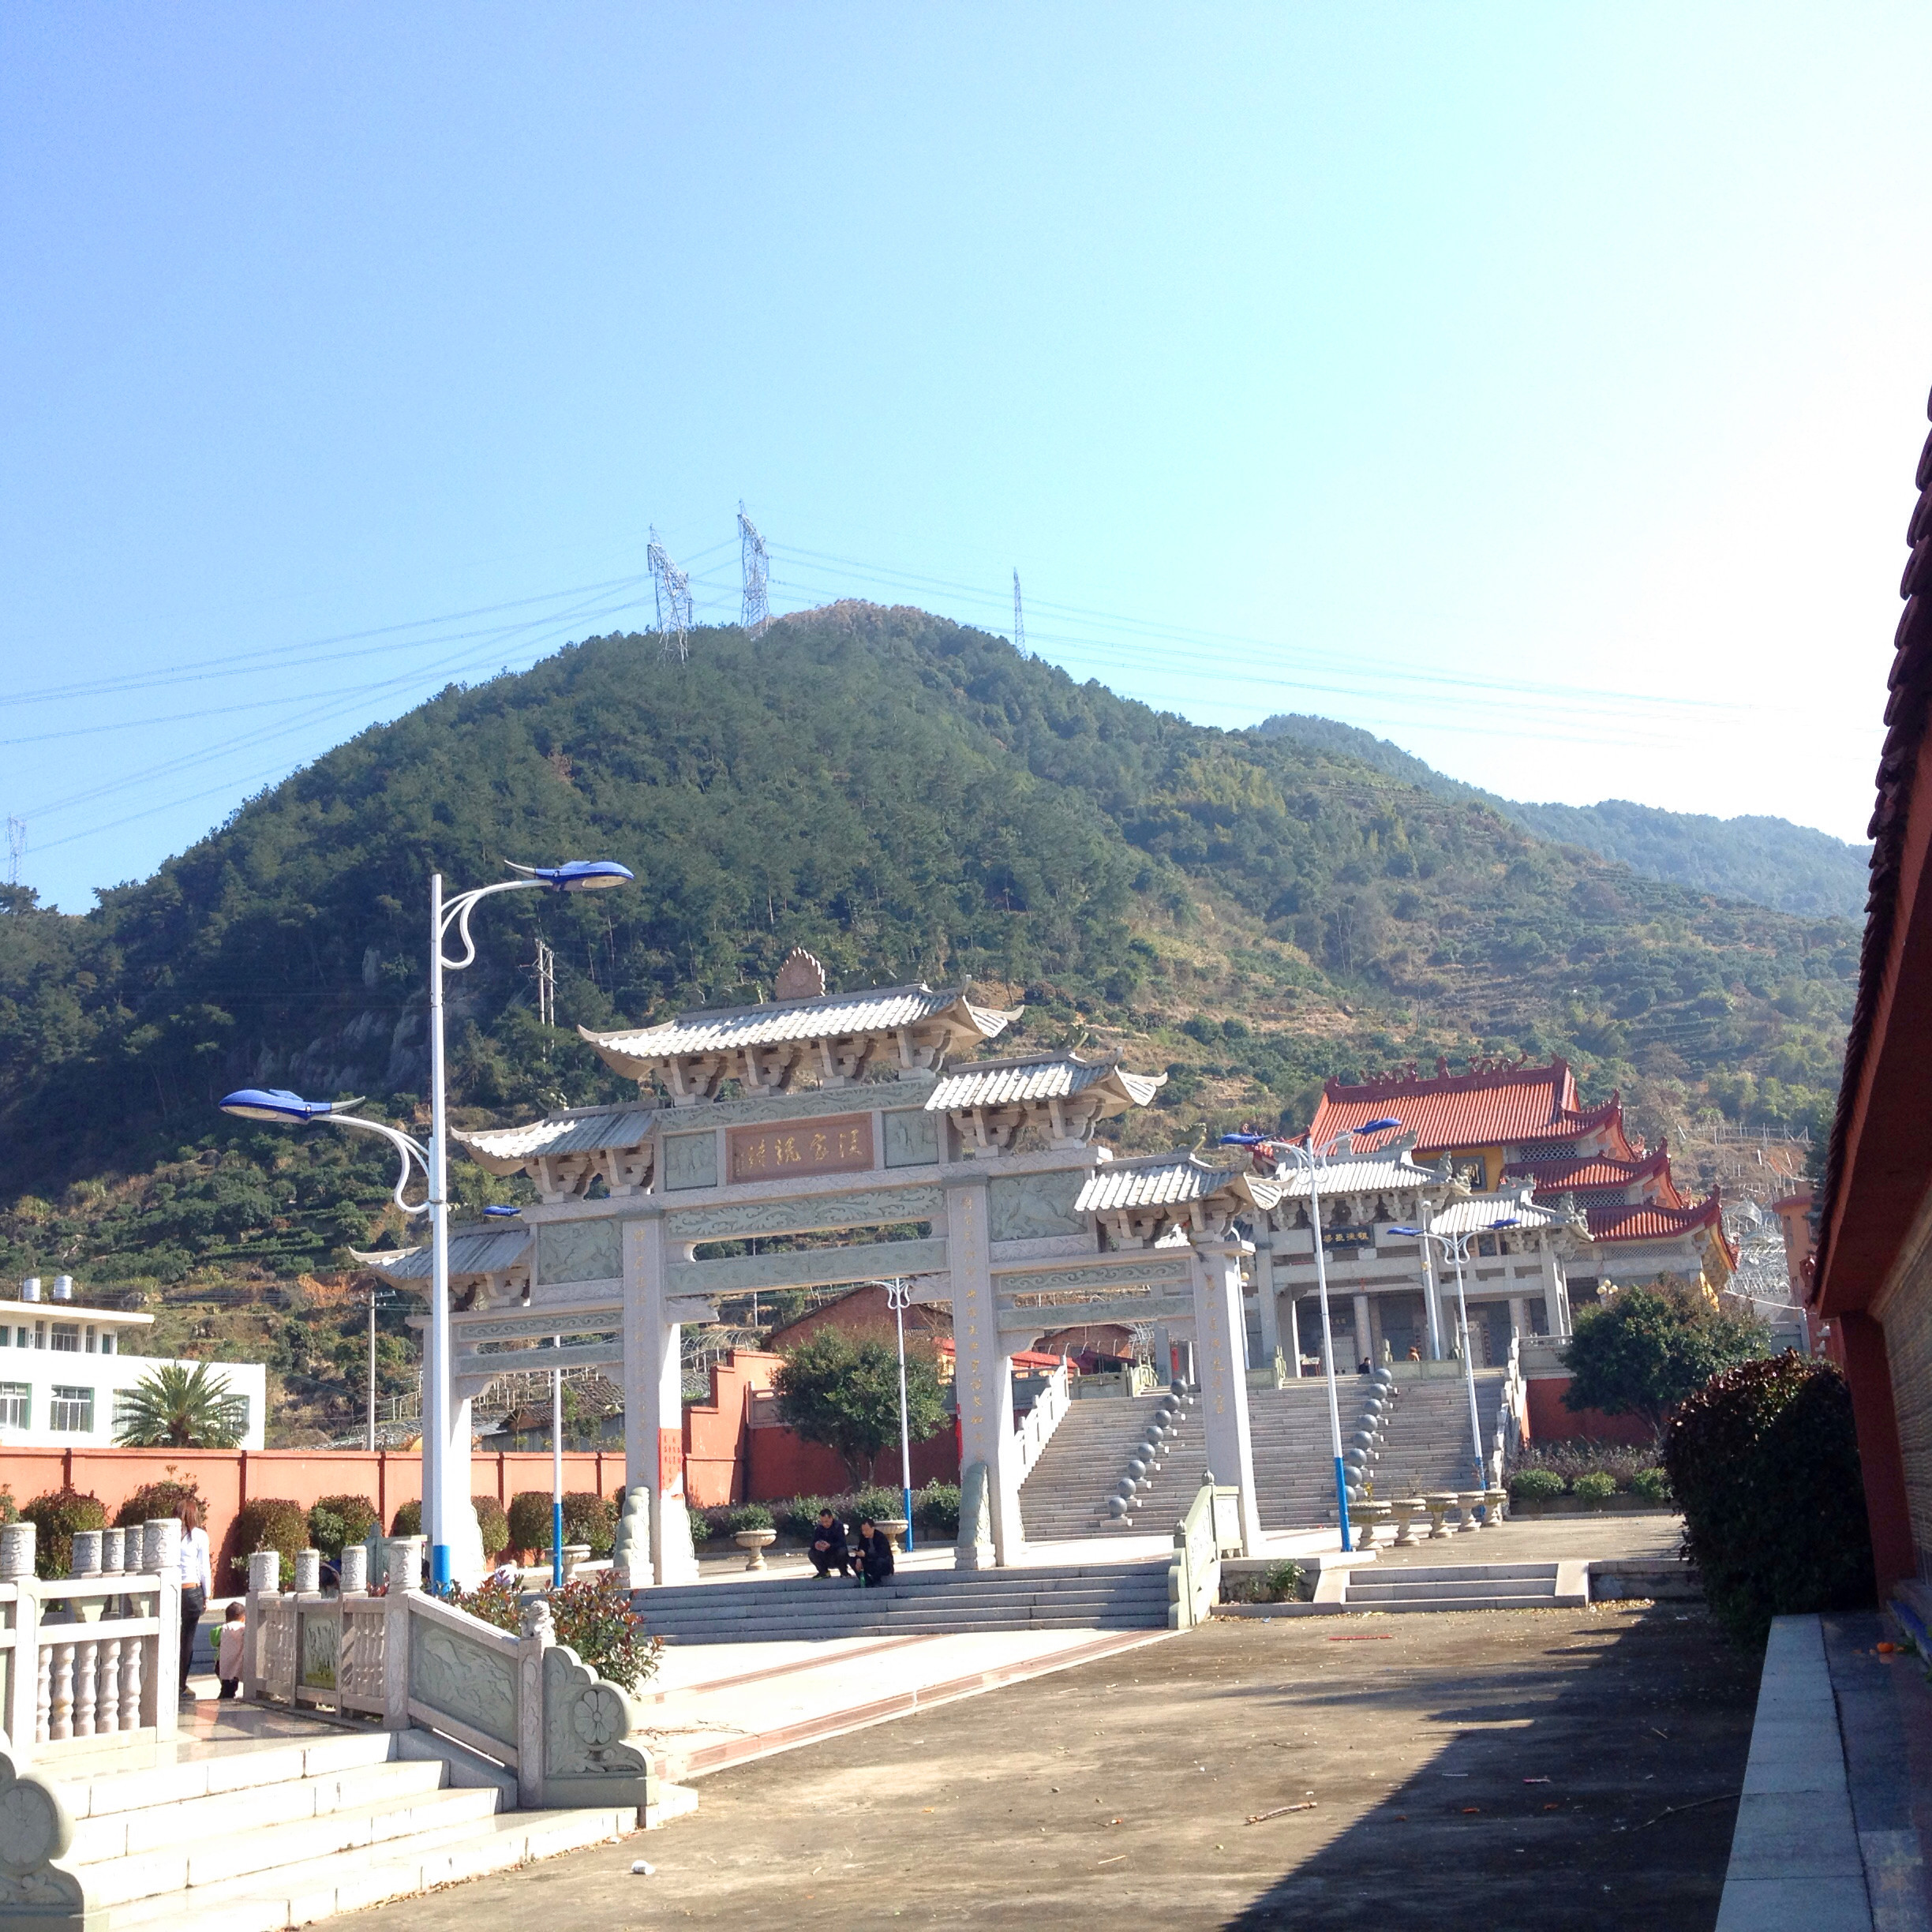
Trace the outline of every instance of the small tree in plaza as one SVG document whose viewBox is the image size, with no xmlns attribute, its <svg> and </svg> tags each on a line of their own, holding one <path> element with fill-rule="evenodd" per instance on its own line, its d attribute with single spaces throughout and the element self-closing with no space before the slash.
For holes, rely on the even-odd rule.
<svg viewBox="0 0 1932 1932">
<path fill-rule="evenodd" d="M 230 1449 L 238 1446 L 247 1428 L 246 1400 L 211 1363 L 162 1363 L 120 1396 L 114 1441 L 122 1447 Z"/>
<path fill-rule="evenodd" d="M 773 1381 L 787 1423 L 807 1440 L 830 1449 L 841 1458 L 855 1487 L 872 1481 L 878 1455 L 900 1438 L 898 1360 L 895 1343 L 880 1337 L 856 1336 L 829 1326 L 814 1331 L 791 1351 Z M 944 1396 L 936 1363 L 928 1350 L 908 1347 L 906 1356 L 907 1413 L 910 1440 L 920 1442 L 935 1432 L 945 1418 Z"/>
<path fill-rule="evenodd" d="M 1719 1372 L 1762 1355 L 1768 1336 L 1761 1324 L 1717 1309 L 1705 1298 L 1679 1286 L 1625 1287 L 1606 1306 L 1580 1314 L 1563 1355 L 1572 1379 L 1563 1399 L 1572 1412 L 1594 1409 L 1607 1414 L 1636 1414 L 1660 1433 L 1672 1411 Z"/>
</svg>

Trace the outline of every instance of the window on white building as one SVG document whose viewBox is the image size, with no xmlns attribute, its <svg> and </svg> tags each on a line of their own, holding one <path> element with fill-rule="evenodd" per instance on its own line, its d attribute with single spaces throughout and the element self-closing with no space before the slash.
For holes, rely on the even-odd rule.
<svg viewBox="0 0 1932 1932">
<path fill-rule="evenodd" d="M 17 1383 L 0 1383 L 0 1425 L 26 1428 L 31 1427 L 31 1388 L 29 1384 Z"/>
<path fill-rule="evenodd" d="M 54 1432 L 92 1432 L 93 1428 L 94 1390 L 86 1387 L 54 1385 L 51 1392 L 49 1428 Z"/>
<path fill-rule="evenodd" d="M 111 1355 L 116 1353 L 115 1333 L 112 1329 L 103 1330 L 100 1339 L 100 1353 L 104 1355 Z"/>
<path fill-rule="evenodd" d="M 52 1329 L 51 1348 L 57 1352 L 80 1353 L 80 1331 L 78 1324 L 54 1324 Z"/>
<path fill-rule="evenodd" d="M 30 1347 L 32 1342 L 31 1331 L 23 1324 L 16 1330 L 17 1345 L 22 1349 Z"/>
</svg>

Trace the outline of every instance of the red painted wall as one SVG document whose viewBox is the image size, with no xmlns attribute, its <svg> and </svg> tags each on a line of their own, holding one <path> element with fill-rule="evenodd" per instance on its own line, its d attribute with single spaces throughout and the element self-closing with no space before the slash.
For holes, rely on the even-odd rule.
<svg viewBox="0 0 1932 1932">
<path fill-rule="evenodd" d="M 787 1427 L 766 1427 L 747 1431 L 750 1445 L 747 1500 L 773 1501 L 801 1496 L 835 1494 L 846 1490 L 851 1482 L 842 1462 L 832 1451 L 803 1440 Z M 956 1484 L 960 1478 L 957 1436 L 949 1421 L 931 1439 L 911 1445 L 912 1479 L 915 1489 L 931 1481 Z M 877 1480 L 884 1485 L 897 1486 L 900 1462 L 896 1445 L 881 1455 L 877 1465 Z"/>
<path fill-rule="evenodd" d="M 1650 1427 L 1642 1418 L 1630 1415 L 1611 1416 L 1593 1409 L 1573 1412 L 1563 1405 L 1563 1395 L 1571 1385 L 1571 1377 L 1532 1378 L 1526 1382 L 1530 1437 L 1532 1441 L 1587 1440 L 1629 1446 L 1647 1446 L 1653 1440 Z"/>
<path fill-rule="evenodd" d="M 419 1454 L 330 1451 L 197 1451 L 49 1447 L 0 1450 L 0 1477 L 19 1504 L 66 1485 L 99 1497 L 111 1522 L 120 1505 L 142 1485 L 174 1477 L 194 1481 L 208 1506 L 206 1526 L 215 1555 L 217 1593 L 238 1593 L 242 1579 L 227 1559 L 241 1553 L 234 1546 L 234 1520 L 246 1501 L 283 1498 L 306 1507 L 328 1494 L 361 1495 L 378 1508 L 386 1528 L 402 1503 L 421 1500 L 421 1461 Z M 504 1505 L 518 1491 L 551 1492 L 552 1462 L 548 1453 L 473 1455 L 472 1494 L 494 1496 Z M 623 1455 L 616 1451 L 565 1454 L 565 1488 L 612 1495 L 624 1481 Z"/>
</svg>

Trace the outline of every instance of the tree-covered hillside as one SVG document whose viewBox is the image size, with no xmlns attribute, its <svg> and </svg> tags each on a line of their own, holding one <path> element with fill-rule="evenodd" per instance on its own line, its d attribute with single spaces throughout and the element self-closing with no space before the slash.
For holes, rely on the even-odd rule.
<svg viewBox="0 0 1932 1932">
<path fill-rule="evenodd" d="M 1256 728 L 1264 736 L 1289 737 L 1312 748 L 1337 751 L 1443 797 L 1480 800 L 1541 838 L 1574 844 L 1625 863 L 1648 877 L 1805 915 L 1861 919 L 1867 889 L 1870 849 L 1781 818 L 1754 814 L 1724 819 L 1612 799 L 1584 807 L 1508 800 L 1446 777 L 1398 747 L 1357 728 L 1312 715 L 1280 713 Z"/>
<path fill-rule="evenodd" d="M 1570 1054 L 1595 1095 L 1621 1084 L 1654 1130 L 1705 1106 L 1756 1121 L 1813 1122 L 1832 1099 L 1857 940 L 1851 925 L 1716 900 L 1534 838 L 1477 799 L 1449 798 L 1293 737 L 1204 729 L 1073 680 L 992 637 L 911 610 L 844 605 L 781 620 L 755 646 L 735 628 L 698 632 L 683 664 L 646 637 L 595 639 L 369 730 L 248 803 L 197 847 L 78 919 L 38 908 L 23 892 L 0 919 L 0 1119 L 8 1148 L 0 1267 L 64 1270 L 176 1305 L 220 1284 L 294 1280 L 380 1232 L 386 1163 L 323 1130 L 288 1136 L 224 1120 L 212 1103 L 243 1080 L 373 1099 L 396 1118 L 420 1117 L 425 1080 L 425 882 L 432 869 L 465 886 L 500 877 L 503 861 L 608 856 L 635 868 L 636 886 L 585 900 L 517 894 L 480 911 L 481 964 L 452 983 L 455 1098 L 477 1119 L 620 1094 L 573 1031 L 759 997 L 794 943 L 825 958 L 834 985 L 961 979 L 1029 1008 L 1012 1045 L 1110 1044 L 1174 1076 L 1135 1136 L 1159 1144 L 1237 1119 L 1301 1119 L 1323 1075 L 1480 1050 Z M 334 1354 L 278 1329 L 286 1372 L 326 1391 Z M 537 1023 L 531 967 L 540 934 L 556 949 L 557 1027 Z M 487 1180 L 459 1163 L 460 1184 L 481 1199 Z"/>
</svg>

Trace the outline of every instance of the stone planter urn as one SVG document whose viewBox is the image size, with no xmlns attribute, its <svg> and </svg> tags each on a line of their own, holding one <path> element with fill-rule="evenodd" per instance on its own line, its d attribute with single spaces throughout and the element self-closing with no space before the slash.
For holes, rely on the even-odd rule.
<svg viewBox="0 0 1932 1932">
<path fill-rule="evenodd" d="M 744 1567 L 748 1571 L 763 1571 L 766 1567 L 764 1552 L 776 1541 L 776 1529 L 754 1529 L 735 1532 L 733 1540 L 737 1546 L 748 1553 Z"/>
<path fill-rule="evenodd" d="M 1425 1512 L 1425 1505 L 1421 1497 L 1392 1499 L 1390 1505 L 1395 1525 L 1394 1544 L 1398 1547 L 1413 1546 L 1417 1541 L 1413 1528 L 1413 1518 Z"/>
<path fill-rule="evenodd" d="M 1391 1510 L 1387 1503 L 1365 1501 L 1352 1507 L 1350 1512 L 1351 1526 L 1358 1528 L 1357 1548 L 1365 1549 L 1375 1547 L 1379 1527 L 1391 1521 Z"/>
<path fill-rule="evenodd" d="M 1485 1506 L 1485 1527 L 1496 1526 L 1503 1520 L 1507 1501 L 1507 1492 L 1500 1487 L 1490 1487 L 1484 1492 Z"/>
<path fill-rule="evenodd" d="M 902 1552 L 904 1537 L 910 1526 L 907 1518 L 881 1518 L 876 1520 L 874 1527 L 887 1536 L 889 1546 L 896 1555 Z"/>
</svg>

